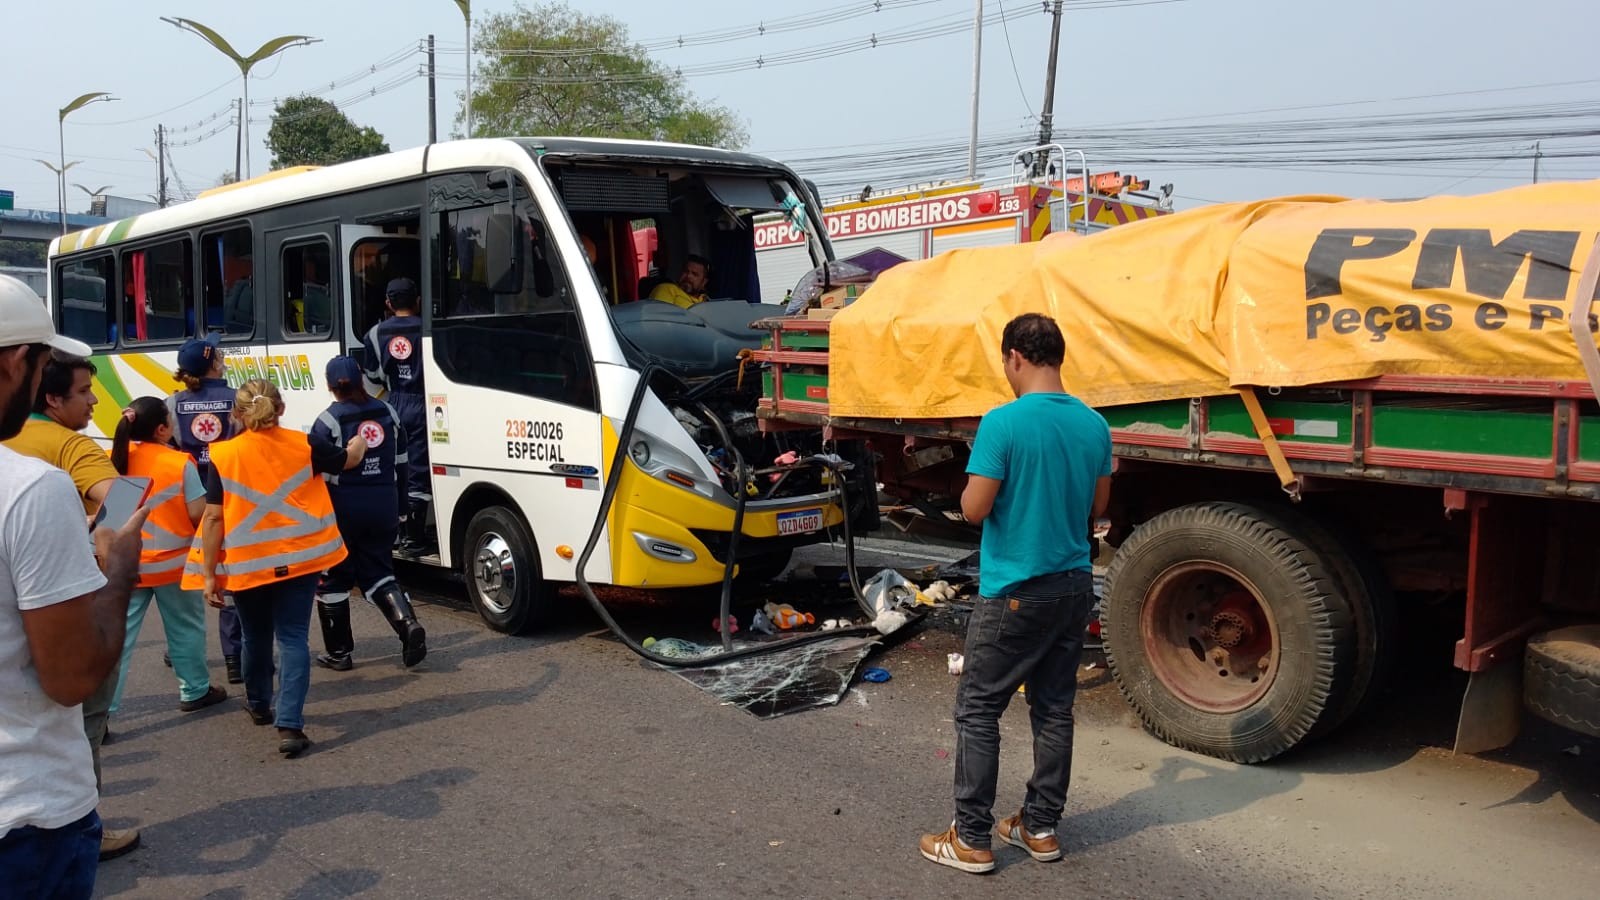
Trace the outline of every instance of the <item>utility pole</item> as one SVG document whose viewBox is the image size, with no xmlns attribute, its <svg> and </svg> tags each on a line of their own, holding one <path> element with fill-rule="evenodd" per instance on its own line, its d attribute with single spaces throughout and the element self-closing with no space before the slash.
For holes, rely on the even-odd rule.
<svg viewBox="0 0 1600 900">
<path fill-rule="evenodd" d="M 242 181 L 242 156 L 244 143 L 243 130 L 242 125 L 236 132 L 236 150 L 235 173 L 235 182 Z M 243 116 L 243 102 L 240 100 L 235 100 L 236 109 L 241 117 Z"/>
<path fill-rule="evenodd" d="M 436 94 L 435 41 L 434 35 L 430 34 L 427 37 L 427 72 L 428 94 L 428 140 L 430 144 L 437 142 Z"/>
<path fill-rule="evenodd" d="M 1043 147 L 1049 145 L 1053 138 L 1053 111 L 1061 26 L 1063 11 L 1063 0 L 1055 0 L 1052 10 L 1052 22 L 1046 81 L 1043 104 L 1041 111 L 1039 145 Z M 1035 155 L 1035 176 L 1045 175 L 1046 160 L 1047 154 L 1039 153 Z M 1088 172 L 1083 173 L 1087 181 Z"/>
<path fill-rule="evenodd" d="M 158 195 L 157 200 L 159 208 L 165 208 L 168 204 L 167 184 L 165 162 L 165 140 L 164 125 L 158 125 L 156 135 L 158 174 Z"/>
<path fill-rule="evenodd" d="M 981 74 L 982 37 L 984 10 L 984 0 L 977 0 L 973 30 L 973 65 L 971 111 L 971 131 L 969 147 L 967 177 L 969 181 L 975 180 L 977 176 L 977 148 L 979 137 L 980 84 Z"/>
<path fill-rule="evenodd" d="M 1533 170 L 1533 184 L 1539 183 L 1539 168 L 1542 155 L 1541 142 L 1537 140 L 1534 145 Z"/>
</svg>

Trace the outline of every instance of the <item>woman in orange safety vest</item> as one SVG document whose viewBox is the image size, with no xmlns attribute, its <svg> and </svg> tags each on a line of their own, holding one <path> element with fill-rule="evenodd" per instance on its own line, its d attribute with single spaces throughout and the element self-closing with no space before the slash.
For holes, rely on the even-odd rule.
<svg viewBox="0 0 1600 900">
<path fill-rule="evenodd" d="M 152 480 L 146 503 L 151 510 L 144 529 L 138 581 L 129 603 L 123 652 L 111 713 L 118 711 L 132 653 L 144 618 L 152 600 L 158 606 L 172 668 L 179 685 L 180 711 L 193 712 L 216 704 L 227 698 L 226 688 L 211 685 L 206 663 L 205 606 L 201 591 L 183 589 L 180 584 L 184 565 L 204 508 L 205 492 L 193 458 L 169 445 L 173 434 L 169 411 L 163 398 L 139 397 L 124 410 L 114 432 L 111 461 L 118 473 Z"/>
<path fill-rule="evenodd" d="M 231 592 L 242 626 L 242 659 L 247 711 L 255 725 L 277 724 L 280 752 L 292 759 L 311 745 L 304 731 L 303 709 L 309 684 L 310 662 L 308 635 L 314 593 L 321 573 L 346 557 L 327 488 L 320 474 L 333 474 L 358 464 L 368 448 L 358 436 L 347 448 L 329 444 L 315 451 L 304 433 L 278 425 L 285 406 L 276 385 L 256 378 L 238 388 L 231 416 L 246 429 L 232 440 L 213 444 L 200 540 L 190 553 L 182 583 L 186 587 L 202 587 L 207 604 L 222 609 L 224 592 Z M 273 639 L 278 649 L 278 687 L 274 714 L 273 693 Z"/>
</svg>

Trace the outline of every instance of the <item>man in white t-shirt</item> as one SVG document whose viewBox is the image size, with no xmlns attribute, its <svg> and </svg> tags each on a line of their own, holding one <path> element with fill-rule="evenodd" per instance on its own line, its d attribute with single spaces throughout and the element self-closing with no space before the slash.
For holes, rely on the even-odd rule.
<svg viewBox="0 0 1600 900">
<path fill-rule="evenodd" d="M 92 895 L 102 828 L 95 810 L 98 799 L 89 745 L 82 728 L 81 704 L 103 681 L 120 658 L 129 596 L 136 579 L 141 530 L 147 511 L 141 510 L 120 531 L 96 534 L 93 546 L 71 477 L 57 468 L 0 447 L 0 883 L 24 896 L 87 898 Z M 22 281 L 0 275 L 0 441 L 16 435 L 27 417 L 48 354 L 88 357 L 90 347 L 57 335 L 42 301 Z"/>
</svg>

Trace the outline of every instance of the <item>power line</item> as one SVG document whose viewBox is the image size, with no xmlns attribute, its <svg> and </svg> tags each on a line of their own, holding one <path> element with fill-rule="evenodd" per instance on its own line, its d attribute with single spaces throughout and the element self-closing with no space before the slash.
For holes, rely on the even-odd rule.
<svg viewBox="0 0 1600 900">
<path fill-rule="evenodd" d="M 997 0 L 1002 15 L 1001 23 L 1007 48 L 1017 87 L 1025 108 L 1031 111 L 1033 107 L 1024 88 L 1018 67 L 1009 31 L 1009 27 L 1003 15 L 1005 11 L 1004 0 Z"/>
</svg>

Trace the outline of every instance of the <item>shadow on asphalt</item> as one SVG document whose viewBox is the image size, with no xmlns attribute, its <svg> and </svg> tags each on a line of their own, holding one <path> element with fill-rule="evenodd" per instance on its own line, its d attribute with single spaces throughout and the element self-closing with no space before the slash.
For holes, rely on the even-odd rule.
<svg viewBox="0 0 1600 900">
<path fill-rule="evenodd" d="M 267 863 L 285 836 L 295 828 L 328 822 L 345 816 L 375 813 L 402 820 L 423 820 L 436 817 L 442 808 L 439 792 L 477 777 L 476 770 L 459 767 L 426 771 L 393 783 L 365 783 L 270 795 L 223 803 L 211 808 L 142 828 L 146 840 L 155 845 L 190 848 L 189 854 L 151 855 L 143 867 L 125 866 L 103 867 L 98 874 L 97 895 L 114 896 L 137 889 L 142 877 L 156 878 L 223 875 L 247 872 Z M 382 876 L 369 870 L 346 870 L 315 875 L 288 896 L 307 897 L 329 896 L 345 883 L 371 888 Z M 246 888 L 242 886 L 212 892 L 208 897 L 242 897 Z"/>
<path fill-rule="evenodd" d="M 1060 832 L 1071 836 L 1073 852 L 1111 844 L 1153 828 L 1203 821 L 1237 812 L 1265 798 L 1295 790 L 1304 780 L 1299 773 L 1284 771 L 1276 777 L 1263 777 L 1259 772 L 1185 756 L 1168 756 L 1150 775 L 1150 784 L 1098 809 L 1067 815 Z"/>
<path fill-rule="evenodd" d="M 396 728 L 476 713 L 487 709 L 519 706 L 535 699 L 559 679 L 560 667 L 554 662 L 543 662 L 541 674 L 522 688 L 498 688 L 482 691 L 457 692 L 421 699 L 410 699 L 396 705 L 342 710 L 318 730 L 332 733 L 331 737 L 317 736 L 311 752 L 326 752 L 378 734 L 391 734 Z M 319 693 L 319 700 L 338 694 L 332 692 L 325 694 Z M 365 692 L 356 691 L 345 696 L 358 696 Z M 353 686 L 365 682 L 347 682 Z"/>
</svg>

